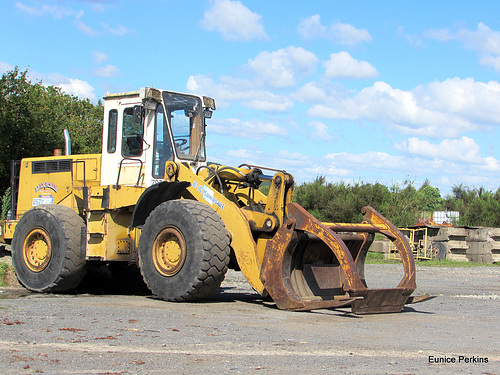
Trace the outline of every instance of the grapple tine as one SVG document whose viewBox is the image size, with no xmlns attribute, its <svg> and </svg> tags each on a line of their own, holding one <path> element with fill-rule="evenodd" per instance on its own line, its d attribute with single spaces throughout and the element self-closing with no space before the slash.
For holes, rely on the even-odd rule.
<svg viewBox="0 0 500 375">
<path fill-rule="evenodd" d="M 278 308 L 288 310 L 303 311 L 316 309 L 347 306 L 357 299 L 345 293 L 329 300 L 307 298 L 299 295 L 295 290 L 292 280 L 294 276 L 291 274 L 290 259 L 287 255 L 288 250 L 292 247 L 297 244 L 298 240 L 295 230 L 295 218 L 289 218 L 277 232 L 272 240 L 268 242 L 261 271 L 261 278 L 267 290 L 275 302 Z"/>
<path fill-rule="evenodd" d="M 416 287 L 415 278 L 415 264 L 408 242 L 396 227 L 371 207 L 364 207 L 364 221 L 359 224 L 323 223 L 317 220 L 298 204 L 291 203 L 287 205 L 288 218 L 268 243 L 265 252 L 261 272 L 261 278 L 266 289 L 274 300 L 278 308 L 292 310 L 310 310 L 351 305 L 353 312 L 359 314 L 394 312 L 400 312 L 403 305 L 415 297 L 409 297 Z M 374 233 L 381 233 L 390 239 L 398 250 L 403 261 L 404 275 L 398 287 L 390 289 L 368 289 L 364 277 L 364 260 Z"/>
</svg>

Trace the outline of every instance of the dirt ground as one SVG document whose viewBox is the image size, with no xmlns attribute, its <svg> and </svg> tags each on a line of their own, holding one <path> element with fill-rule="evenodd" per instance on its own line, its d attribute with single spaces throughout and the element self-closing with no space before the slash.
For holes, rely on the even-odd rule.
<svg viewBox="0 0 500 375">
<path fill-rule="evenodd" d="M 0 289 L 0 373 L 9 374 L 230 374 L 266 373 L 345 374 L 500 374 L 500 350 L 497 343 L 500 332 L 500 267 L 442 268 L 417 266 L 417 292 L 434 294 L 438 297 L 430 301 L 405 307 L 402 313 L 356 316 L 347 309 L 318 310 L 313 312 L 290 312 L 276 309 L 272 302 L 264 301 L 250 288 L 239 272 L 229 271 L 220 290 L 210 299 L 201 303 L 171 303 L 154 299 L 146 293 L 110 289 L 103 285 L 67 295 L 32 294 L 19 287 Z M 400 265 L 367 265 L 367 281 L 374 287 L 395 286 L 402 272 Z"/>
</svg>

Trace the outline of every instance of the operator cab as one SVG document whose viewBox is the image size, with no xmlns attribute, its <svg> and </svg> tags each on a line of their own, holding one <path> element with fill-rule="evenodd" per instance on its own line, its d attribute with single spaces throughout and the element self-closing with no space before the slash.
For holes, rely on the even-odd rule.
<svg viewBox="0 0 500 375">
<path fill-rule="evenodd" d="M 105 95 L 104 111 L 102 167 L 101 184 L 106 185 L 128 185 L 149 186 L 164 180 L 165 162 L 171 161 L 188 163 L 193 170 L 206 164 L 205 143 L 205 119 L 210 118 L 216 104 L 212 98 L 184 94 L 150 88 L 144 88 L 136 92 Z"/>
</svg>

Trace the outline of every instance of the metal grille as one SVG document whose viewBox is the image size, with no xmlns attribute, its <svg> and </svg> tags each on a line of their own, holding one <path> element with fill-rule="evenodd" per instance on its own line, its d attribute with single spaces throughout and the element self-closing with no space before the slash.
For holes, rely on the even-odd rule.
<svg viewBox="0 0 500 375">
<path fill-rule="evenodd" d="M 67 172 L 71 171 L 72 161 L 71 159 L 67 160 L 56 160 L 40 161 L 36 161 L 32 162 L 32 173 L 35 174 L 44 173 Z"/>
</svg>

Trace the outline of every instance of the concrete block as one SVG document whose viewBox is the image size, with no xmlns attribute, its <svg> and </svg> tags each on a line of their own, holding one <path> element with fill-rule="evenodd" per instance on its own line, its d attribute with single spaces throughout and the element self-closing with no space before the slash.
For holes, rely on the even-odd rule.
<svg viewBox="0 0 500 375">
<path fill-rule="evenodd" d="M 489 242 L 469 242 L 469 248 L 467 251 L 467 259 L 472 262 L 485 263 L 492 263 L 493 261 L 492 253 L 492 249 L 500 247 L 500 243 L 496 244 L 496 242 L 491 241 Z"/>
<path fill-rule="evenodd" d="M 371 245 L 369 249 L 369 251 L 381 253 L 386 254 L 390 253 L 389 252 L 389 247 L 391 243 L 391 241 L 388 241 L 380 240 L 378 241 L 374 241 Z"/>
<path fill-rule="evenodd" d="M 495 263 L 500 262 L 500 249 L 492 249 L 492 263 Z"/>
<path fill-rule="evenodd" d="M 477 242 L 496 241 L 500 241 L 500 228 L 494 228 L 485 227 L 481 228 L 467 228 L 467 242 Z"/>
<path fill-rule="evenodd" d="M 465 241 L 447 241 L 442 243 L 446 246 L 447 252 L 447 259 L 449 259 L 457 261 L 462 261 L 466 262 L 468 261 L 467 256 L 467 251 L 469 247 Z"/>
<path fill-rule="evenodd" d="M 458 241 L 465 241 L 467 236 L 467 232 L 465 228 L 445 227 L 441 227 L 435 235 L 433 236 L 428 235 L 433 242 Z"/>
</svg>

